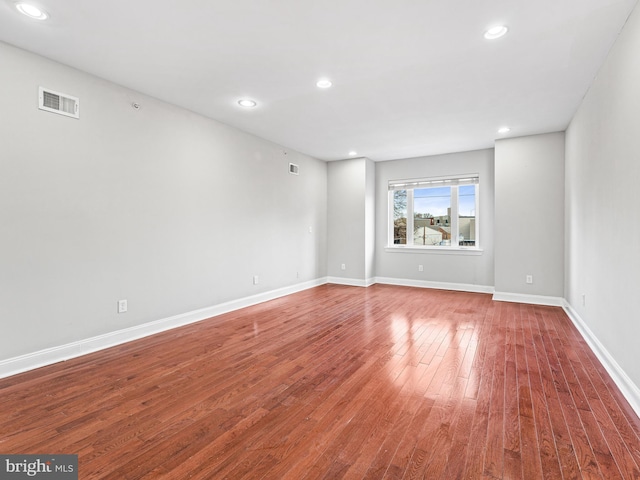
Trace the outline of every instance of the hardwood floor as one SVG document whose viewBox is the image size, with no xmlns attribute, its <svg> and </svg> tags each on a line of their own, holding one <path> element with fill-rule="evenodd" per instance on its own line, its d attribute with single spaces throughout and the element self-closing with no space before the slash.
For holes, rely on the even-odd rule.
<svg viewBox="0 0 640 480">
<path fill-rule="evenodd" d="M 377 285 L 367 288 L 326 285 L 90 355 L 0 380 L 0 453 L 78 453 L 81 479 L 140 479 L 145 478 L 392 479 L 509 479 L 640 478 L 640 421 L 560 308 L 493 302 L 490 295 Z"/>
</svg>

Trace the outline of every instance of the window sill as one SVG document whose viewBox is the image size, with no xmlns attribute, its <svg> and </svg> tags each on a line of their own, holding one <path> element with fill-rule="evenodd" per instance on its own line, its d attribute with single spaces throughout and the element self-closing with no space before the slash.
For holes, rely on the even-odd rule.
<svg viewBox="0 0 640 480">
<path fill-rule="evenodd" d="M 434 254 L 457 255 L 483 255 L 483 248 L 467 247 L 432 247 L 426 246 L 422 247 L 412 246 L 386 246 L 385 251 L 389 253 L 415 253 Z"/>
</svg>

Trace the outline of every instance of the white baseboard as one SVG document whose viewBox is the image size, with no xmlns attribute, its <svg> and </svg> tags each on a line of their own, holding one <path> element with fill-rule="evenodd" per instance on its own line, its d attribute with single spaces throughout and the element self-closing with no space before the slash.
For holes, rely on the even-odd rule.
<svg viewBox="0 0 640 480">
<path fill-rule="evenodd" d="M 558 306 L 562 307 L 565 303 L 563 298 L 559 297 L 532 295 L 503 292 L 495 292 L 493 296 L 493 300 L 496 301 L 520 303 L 528 304 L 552 306 Z"/>
<path fill-rule="evenodd" d="M 576 327 L 591 349 L 608 373 L 638 416 L 640 417 L 640 389 L 628 376 L 590 329 L 571 305 L 565 301 L 563 307 L 568 316 Z"/>
<path fill-rule="evenodd" d="M 120 330 L 62 345 L 7 359 L 0 361 L 0 378 L 6 377 L 111 347 L 185 325 L 277 298 L 328 283 L 325 277 L 224 303 Z"/>
<path fill-rule="evenodd" d="M 364 279 L 345 278 L 341 277 L 335 277 L 331 276 L 327 278 L 327 283 L 350 286 L 364 287 L 368 287 L 376 283 L 374 278 Z"/>
<path fill-rule="evenodd" d="M 335 277 L 326 277 L 220 304 L 117 331 L 11 358 L 0 361 L 0 378 L 6 377 L 87 354 L 209 318 L 328 283 L 365 287 L 378 283 L 384 284 L 483 293 L 494 293 L 493 300 L 563 307 L 569 317 L 636 413 L 640 416 L 640 390 L 627 375 L 571 306 L 563 298 L 495 292 L 493 287 L 488 286 L 379 277 L 364 280 Z"/>
<path fill-rule="evenodd" d="M 492 286 L 441 282 L 393 278 L 387 277 L 375 277 L 375 283 L 403 286 L 448 290 L 461 291 L 476 293 L 493 293 L 494 289 Z"/>
</svg>

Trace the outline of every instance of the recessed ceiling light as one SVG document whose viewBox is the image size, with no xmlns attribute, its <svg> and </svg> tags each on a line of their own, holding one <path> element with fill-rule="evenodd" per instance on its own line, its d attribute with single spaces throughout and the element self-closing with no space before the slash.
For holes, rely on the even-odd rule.
<svg viewBox="0 0 640 480">
<path fill-rule="evenodd" d="M 317 87 L 322 88 L 324 89 L 329 88 L 332 86 L 332 82 L 330 80 L 326 79 L 321 79 L 316 82 Z"/>
<path fill-rule="evenodd" d="M 487 39 L 491 40 L 499 38 L 506 34 L 508 32 L 508 28 L 506 26 L 502 25 L 497 25 L 487 30 L 484 34 L 484 38 Z"/>
<path fill-rule="evenodd" d="M 349 151 L 349 156 L 356 156 L 357 154 L 357 152 L 352 150 L 353 151 Z"/>
<path fill-rule="evenodd" d="M 498 133 L 503 134 L 510 132 L 511 129 L 510 128 L 505 126 L 498 129 Z"/>
<path fill-rule="evenodd" d="M 16 7 L 19 12 L 33 19 L 44 20 L 50 16 L 45 11 L 31 4 L 21 2 L 16 4 Z"/>
<path fill-rule="evenodd" d="M 238 103 L 239 105 L 246 108 L 252 108 L 257 106 L 257 102 L 253 101 L 255 100 L 246 99 L 242 99 L 238 101 Z"/>
</svg>

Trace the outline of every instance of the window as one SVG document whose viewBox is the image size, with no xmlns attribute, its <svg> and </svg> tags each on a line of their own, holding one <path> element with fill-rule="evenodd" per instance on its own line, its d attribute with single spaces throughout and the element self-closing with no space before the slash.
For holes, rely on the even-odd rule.
<svg viewBox="0 0 640 480">
<path fill-rule="evenodd" d="M 389 246 L 407 246 L 421 248 L 479 248 L 479 231 L 477 223 L 479 178 L 477 174 L 454 177 L 443 177 L 389 182 Z"/>
</svg>

